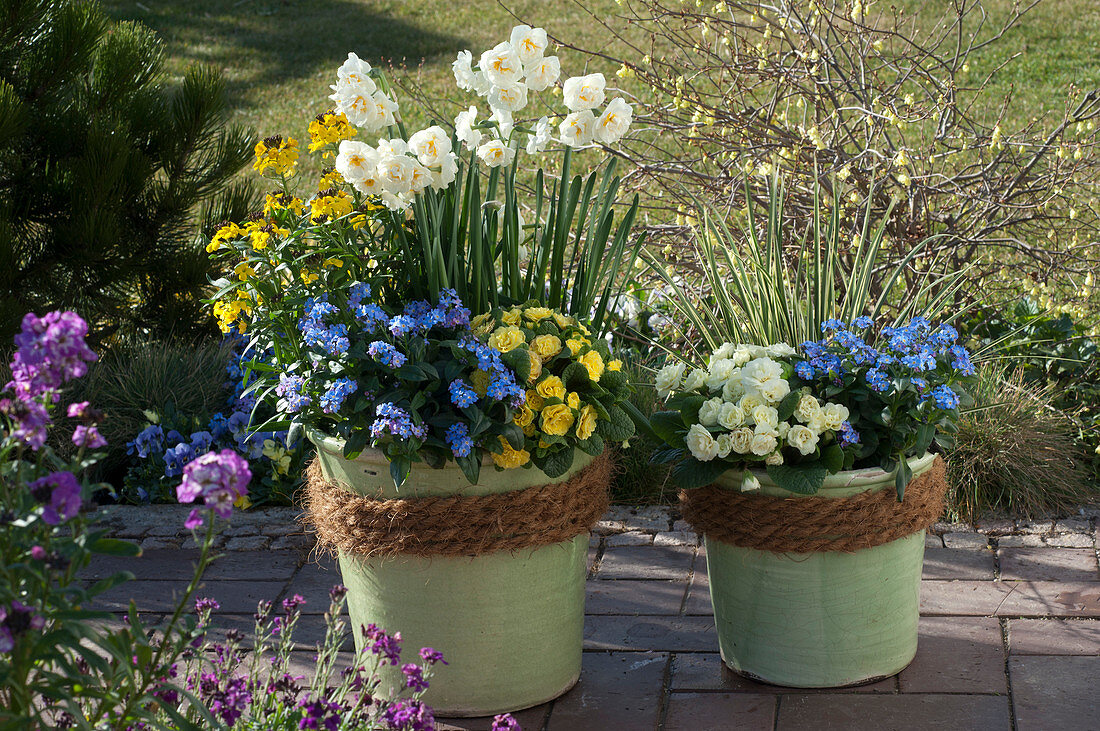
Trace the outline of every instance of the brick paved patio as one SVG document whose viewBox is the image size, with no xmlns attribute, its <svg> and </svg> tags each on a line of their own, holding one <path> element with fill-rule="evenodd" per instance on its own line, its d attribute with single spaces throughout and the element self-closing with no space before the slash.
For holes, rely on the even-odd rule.
<svg viewBox="0 0 1100 731">
<path fill-rule="evenodd" d="M 755 684 L 724 669 L 719 659 L 708 594 L 705 554 L 691 533 L 666 509 L 615 508 L 597 528 L 590 547 L 584 666 L 579 686 L 553 703 L 515 714 L 525 729 L 581 730 L 818 729 L 1082 729 L 1100 726 L 1100 569 L 1097 562 L 1097 530 L 1092 517 L 1071 522 L 980 526 L 982 533 L 965 526 L 937 525 L 927 541 L 918 655 L 912 665 L 896 677 L 845 691 L 801 691 Z M 307 538 L 288 531 L 282 513 L 243 514 L 257 526 L 251 532 L 237 524 L 226 555 L 209 570 L 201 593 L 221 601 L 218 624 L 249 629 L 257 600 L 299 593 L 308 598 L 307 612 L 320 613 L 327 605 L 327 591 L 340 577 L 331 562 L 309 559 Z M 144 557 L 124 563 L 138 578 L 104 596 L 104 604 L 121 612 L 132 596 L 150 616 L 167 610 L 195 555 L 165 526 L 179 523 L 172 512 L 135 529 L 133 518 L 112 518 L 118 534 L 141 539 L 146 547 Z M 310 663 L 309 643 L 320 637 L 321 619 L 315 614 L 304 619 L 299 628 L 301 665 Z M 488 729 L 488 720 L 443 721 L 441 729 Z M 92 575 L 104 575 L 124 566 L 120 560 L 103 559 L 92 566 Z"/>
</svg>

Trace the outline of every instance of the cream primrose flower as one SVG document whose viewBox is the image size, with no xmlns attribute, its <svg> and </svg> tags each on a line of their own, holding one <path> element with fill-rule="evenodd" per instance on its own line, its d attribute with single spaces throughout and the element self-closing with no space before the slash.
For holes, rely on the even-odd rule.
<svg viewBox="0 0 1100 731">
<path fill-rule="evenodd" d="M 731 402 L 737 402 L 744 394 L 742 379 L 742 371 L 741 367 L 735 367 L 728 377 L 722 389 L 722 395 L 724 400 Z M 735 361 L 731 357 L 731 361 Z"/>
<path fill-rule="evenodd" d="M 796 449 L 803 455 L 807 455 L 812 454 L 815 450 L 819 441 L 819 435 L 805 425 L 796 425 L 790 427 L 785 437 L 787 444 Z"/>
<path fill-rule="evenodd" d="M 805 394 L 800 397 L 794 413 L 798 420 L 804 423 L 810 423 L 819 412 L 821 408 L 818 400 L 813 396 L 809 394 Z"/>
<path fill-rule="evenodd" d="M 790 423 L 784 421 L 779 423 L 776 427 L 775 430 L 779 439 L 782 440 L 785 438 L 791 427 Z"/>
<path fill-rule="evenodd" d="M 835 431 L 840 429 L 843 422 L 847 420 L 850 414 L 848 408 L 840 404 L 830 403 L 824 406 L 822 410 L 824 418 L 824 424 L 827 429 Z"/>
<path fill-rule="evenodd" d="M 783 378 L 783 368 L 779 363 L 765 356 L 752 360 L 742 368 L 742 382 L 746 395 L 759 397 L 763 401 L 772 401 L 776 399 L 771 395 L 776 389 L 772 386 L 777 382 L 786 382 Z"/>
<path fill-rule="evenodd" d="M 750 452 L 753 440 L 755 435 L 752 429 L 747 427 L 739 427 L 730 433 L 731 442 L 733 451 L 739 454 L 746 454 Z"/>
<path fill-rule="evenodd" d="M 737 345 L 729 358 L 740 366 L 743 366 L 749 362 L 753 357 L 748 346 L 742 345 Z"/>
<path fill-rule="evenodd" d="M 752 415 L 753 423 L 758 427 L 765 426 L 771 429 L 775 429 L 779 422 L 777 409 L 773 407 L 765 405 L 758 405 L 752 411 Z"/>
<path fill-rule="evenodd" d="M 712 352 L 708 359 L 708 367 L 718 361 L 730 359 L 734 352 L 735 348 L 733 344 L 726 342 L 713 351 Z"/>
<path fill-rule="evenodd" d="M 512 30 L 510 36 L 510 44 L 515 50 L 523 64 L 529 64 L 542 58 L 548 46 L 547 32 L 542 28 L 533 28 L 527 25 L 517 25 Z"/>
<path fill-rule="evenodd" d="M 706 401 L 701 405 L 698 414 L 699 423 L 707 427 L 712 427 L 718 424 L 719 414 L 723 406 L 723 401 L 719 398 L 713 398 Z"/>
<path fill-rule="evenodd" d="M 335 168 L 345 180 L 353 183 L 373 177 L 378 163 L 378 155 L 375 149 L 362 141 L 342 140 L 339 146 L 339 151 L 335 163 Z"/>
<path fill-rule="evenodd" d="M 566 116 L 559 126 L 559 134 L 563 143 L 575 149 L 586 146 L 592 142 L 592 137 L 595 120 L 595 116 L 591 110 L 573 112 Z"/>
<path fill-rule="evenodd" d="M 693 424 L 688 431 L 685 442 L 690 452 L 695 459 L 704 462 L 713 460 L 718 456 L 719 448 L 715 439 L 706 428 L 698 424 Z"/>
<path fill-rule="evenodd" d="M 693 391 L 703 387 L 706 383 L 707 372 L 703 369 L 699 368 L 695 368 L 690 373 L 684 382 L 683 389 L 686 391 Z"/>
<path fill-rule="evenodd" d="M 713 391 L 723 387 L 738 366 L 730 359 L 713 360 L 713 357 L 708 368 L 708 374 L 706 380 L 707 387 Z"/>
<path fill-rule="evenodd" d="M 422 165 L 429 168 L 441 166 L 452 150 L 451 138 L 440 126 L 432 126 L 415 132 L 408 140 L 409 151 L 413 153 Z"/>
<path fill-rule="evenodd" d="M 499 86 L 506 83 L 517 82 L 522 78 L 523 70 L 523 65 L 518 53 L 510 42 L 504 41 L 482 54 L 479 61 L 479 68 L 493 86 Z"/>
<path fill-rule="evenodd" d="M 560 76 L 560 61 L 557 55 L 540 59 L 524 66 L 526 84 L 531 91 L 540 92 L 553 85 Z"/>
<path fill-rule="evenodd" d="M 732 439 L 730 434 L 720 434 L 715 439 L 718 451 L 716 456 L 720 459 L 725 459 L 732 450 Z"/>
<path fill-rule="evenodd" d="M 505 144 L 500 140 L 490 140 L 477 148 L 477 154 L 484 164 L 491 168 L 506 166 L 511 164 L 515 156 L 515 150 Z"/>
<path fill-rule="evenodd" d="M 617 97 L 610 102 L 595 124 L 593 135 L 595 140 L 606 145 L 613 144 L 623 137 L 629 128 L 632 120 L 632 107 L 621 98 Z"/>
<path fill-rule="evenodd" d="M 745 420 L 745 413 L 737 404 L 729 403 L 723 403 L 719 412 L 717 419 L 719 425 L 726 429 L 732 430 L 742 426 Z"/>
<path fill-rule="evenodd" d="M 577 112 L 594 109 L 604 103 L 605 95 L 606 81 L 602 73 L 594 73 L 588 75 L 568 78 L 564 83 L 563 92 L 563 100 L 570 112 Z"/>
<path fill-rule="evenodd" d="M 476 122 L 477 110 L 476 106 L 470 106 L 467 110 L 459 113 L 455 118 L 456 138 L 465 145 L 467 149 L 473 150 L 477 148 L 481 143 L 483 136 L 481 132 L 473 128 Z"/>
<path fill-rule="evenodd" d="M 550 127 L 548 118 L 544 115 L 535 124 L 533 132 L 529 133 L 526 148 L 526 152 L 532 155 L 545 149 L 550 139 Z"/>
<path fill-rule="evenodd" d="M 474 89 L 476 75 L 472 68 L 472 53 L 468 50 L 463 50 L 458 53 L 456 59 L 452 64 L 452 70 L 458 87 L 465 91 L 470 91 Z"/>
<path fill-rule="evenodd" d="M 373 96 L 374 90 L 366 84 L 341 84 L 329 98 L 334 102 L 336 112 L 344 114 L 352 126 L 363 129 L 369 133 L 377 132 L 382 128 L 384 119 Z"/>
<path fill-rule="evenodd" d="M 512 113 L 520 111 L 526 106 L 528 101 L 527 86 L 519 82 L 511 82 L 493 86 L 488 95 L 488 102 L 493 109 L 500 109 Z"/>
<path fill-rule="evenodd" d="M 765 347 L 765 353 L 768 357 L 775 358 L 783 358 L 791 356 L 797 353 L 796 349 L 786 343 L 777 343 Z"/>
<path fill-rule="evenodd" d="M 662 399 L 667 398 L 673 391 L 678 389 L 680 385 L 685 371 L 688 366 L 684 363 L 679 362 L 664 366 L 657 374 L 655 378 L 655 387 L 658 394 Z"/>
<path fill-rule="evenodd" d="M 755 407 L 762 404 L 763 400 L 759 396 L 746 394 L 738 401 L 738 405 L 747 416 Z"/>
<path fill-rule="evenodd" d="M 778 445 L 778 441 L 774 431 L 770 431 L 758 432 L 753 435 L 751 446 L 751 451 L 754 455 L 761 456 L 765 456 L 775 451 Z"/>
<path fill-rule="evenodd" d="M 338 83 L 347 84 L 361 84 L 370 89 L 369 93 L 373 93 L 377 87 L 370 75 L 372 68 L 368 62 L 359 58 L 357 54 L 349 52 L 347 60 L 337 69 Z M 333 91 L 337 90 L 337 86 L 332 86 Z"/>
<path fill-rule="evenodd" d="M 784 463 L 784 459 L 782 453 L 777 450 L 771 454 L 766 457 L 764 461 L 766 465 L 781 465 Z"/>
</svg>

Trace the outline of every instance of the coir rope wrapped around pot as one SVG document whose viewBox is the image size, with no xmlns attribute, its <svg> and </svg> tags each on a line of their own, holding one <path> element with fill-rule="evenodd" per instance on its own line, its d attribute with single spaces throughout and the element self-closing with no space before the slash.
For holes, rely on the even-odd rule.
<svg viewBox="0 0 1100 731">
<path fill-rule="evenodd" d="M 793 498 L 776 497 L 719 488 L 715 485 L 679 492 L 685 519 L 701 534 L 736 546 L 780 553 L 793 552 L 838 551 L 849 552 L 884 544 L 925 529 L 941 516 L 947 487 L 945 463 L 941 457 L 937 457 L 930 469 L 910 482 L 905 491 L 904 500 L 898 503 L 894 489 L 867 491 L 843 498 L 812 496 Z"/>
<path fill-rule="evenodd" d="M 606 451 L 574 476 L 563 482 L 490 495 L 389 499 L 361 496 L 325 479 L 316 458 L 306 470 L 306 519 L 317 533 L 320 544 L 332 550 L 369 556 L 394 556 L 398 554 L 421 556 L 470 556 L 549 545 L 566 541 L 590 530 L 609 507 L 608 486 L 615 465 Z"/>
</svg>

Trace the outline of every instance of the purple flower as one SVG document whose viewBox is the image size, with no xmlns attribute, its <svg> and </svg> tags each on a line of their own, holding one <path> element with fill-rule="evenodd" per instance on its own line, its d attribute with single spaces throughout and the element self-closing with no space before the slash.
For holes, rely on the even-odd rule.
<svg viewBox="0 0 1100 731">
<path fill-rule="evenodd" d="M 443 653 L 430 647 L 424 647 L 419 651 L 419 655 L 424 662 L 429 665 L 433 665 L 439 663 L 445 665 L 449 664 L 443 659 Z"/>
<path fill-rule="evenodd" d="M 72 311 L 52 311 L 40 318 L 31 312 L 24 316 L 20 332 L 14 339 L 17 349 L 11 364 L 13 380 L 5 386 L 14 388 L 17 397 L 23 400 L 31 400 L 47 394 L 55 403 L 59 395 L 55 392 L 61 384 L 73 378 L 83 376 L 87 371 L 87 363 L 95 361 L 98 356 L 86 346 L 84 339 L 88 331 L 87 323 Z"/>
<path fill-rule="evenodd" d="M 11 399 L 5 398 L 0 400 L 0 412 L 9 417 L 13 423 L 12 438 L 23 443 L 31 449 L 36 451 L 44 445 L 47 437 L 47 428 L 52 423 L 47 410 L 45 406 L 37 401 L 28 399 Z"/>
<path fill-rule="evenodd" d="M 100 448 L 106 446 L 107 442 L 103 436 L 99 433 L 96 426 L 80 424 L 76 426 L 72 438 L 72 442 L 77 446 L 92 449 Z"/>
<path fill-rule="evenodd" d="M 45 550 L 42 546 L 36 545 L 31 548 L 30 553 L 32 559 L 39 561 L 43 561 L 47 558 L 47 554 Z"/>
<path fill-rule="evenodd" d="M 69 418 L 82 419 L 90 418 L 92 412 L 89 402 L 85 401 L 81 402 L 75 402 L 68 405 L 67 410 L 67 415 Z"/>
<path fill-rule="evenodd" d="M 43 511 L 42 518 L 45 523 L 52 525 L 57 525 L 78 515 L 81 504 L 81 488 L 73 474 L 66 471 L 59 471 L 38 479 L 28 484 L 28 488 L 39 502 L 49 501 Z"/>
<path fill-rule="evenodd" d="M 522 731 L 520 724 L 509 714 L 502 714 L 494 717 L 493 722 L 491 727 L 491 731 Z"/>
<path fill-rule="evenodd" d="M 336 731 L 340 726 L 342 706 L 338 703 L 322 699 L 310 700 L 308 695 L 298 702 L 298 707 L 303 710 L 303 717 L 299 720 L 298 729 L 303 730 L 307 729 L 313 730 Z"/>
<path fill-rule="evenodd" d="M 329 590 L 330 597 L 333 602 L 341 601 L 346 595 L 348 591 L 347 587 L 341 584 L 336 584 Z"/>
<path fill-rule="evenodd" d="M 226 449 L 219 452 L 209 452 L 186 465 L 182 482 L 177 488 L 177 500 L 182 503 L 192 503 L 201 496 L 206 507 L 223 519 L 230 518 L 233 503 L 239 498 L 247 495 L 247 486 L 252 476 L 246 460 L 231 450 Z M 194 520 L 202 521 L 196 511 L 192 511 L 185 525 L 189 528 L 198 527 Z"/>
<path fill-rule="evenodd" d="M 196 613 L 211 612 L 220 609 L 220 604 L 216 599 L 210 598 L 197 598 L 195 604 L 195 609 Z"/>
<path fill-rule="evenodd" d="M 291 597 L 283 600 L 282 604 L 284 611 L 287 615 L 293 615 L 298 613 L 301 606 L 305 604 L 306 600 L 300 594 L 295 594 Z"/>
<path fill-rule="evenodd" d="M 402 731 L 432 731 L 435 726 L 434 716 L 430 708 L 418 700 L 398 700 L 386 708 L 381 717 L 386 721 L 390 728 Z"/>
<path fill-rule="evenodd" d="M 423 676 L 423 668 L 417 664 L 411 663 L 402 665 L 401 670 L 405 677 L 405 686 L 415 692 L 421 692 L 425 690 L 429 687 L 429 683 Z"/>
<path fill-rule="evenodd" d="M 399 663 L 401 648 L 401 633 L 397 632 L 391 636 L 374 624 L 370 624 L 361 630 L 364 637 L 370 644 L 370 651 L 381 658 L 381 663 L 395 666 Z"/>
<path fill-rule="evenodd" d="M 165 477 L 172 477 L 178 476 L 183 473 L 184 466 L 196 457 L 194 448 L 189 444 L 185 442 L 180 442 L 179 444 L 166 450 L 164 454 L 165 465 Z"/>
<path fill-rule="evenodd" d="M 14 649 L 14 641 L 30 630 L 41 630 L 45 625 L 45 619 L 32 608 L 23 604 L 19 600 L 14 600 L 9 608 L 0 604 L 0 653 L 6 653 Z"/>
</svg>

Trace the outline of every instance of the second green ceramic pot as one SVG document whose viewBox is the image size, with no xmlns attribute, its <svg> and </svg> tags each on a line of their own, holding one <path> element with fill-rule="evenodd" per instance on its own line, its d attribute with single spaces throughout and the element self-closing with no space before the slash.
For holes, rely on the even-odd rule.
<svg viewBox="0 0 1100 731">
<path fill-rule="evenodd" d="M 754 679 L 782 686 L 813 688 L 859 685 L 898 673 L 911 662 L 916 652 L 924 537 L 923 531 L 877 546 L 852 552 L 776 553 L 737 546 L 710 539 L 705 541 L 711 595 L 722 660 L 733 670 Z M 839 498 L 870 490 L 894 490 L 894 474 L 872 468 L 829 475 L 818 497 Z M 760 472 L 761 494 L 796 499 L 803 497 L 778 487 Z M 915 477 L 932 467 L 933 454 L 909 460 Z M 726 489 L 739 490 L 741 473 L 727 473 L 717 483 Z"/>
<path fill-rule="evenodd" d="M 537 548 L 485 554 L 474 557 L 422 557 L 407 555 L 379 559 L 341 552 L 338 563 L 348 592 L 348 608 L 357 647 L 362 645 L 361 627 L 372 623 L 391 633 L 400 631 L 403 641 L 402 662 L 413 662 L 420 647 L 428 646 L 440 651 L 449 665 L 436 665 L 424 700 L 440 716 L 485 716 L 523 709 L 549 701 L 570 689 L 579 678 L 582 652 L 586 562 L 588 533 L 565 542 Z M 394 486 L 383 454 L 369 449 L 352 461 L 342 457 L 342 442 L 314 431 L 308 437 L 316 444 L 324 477 L 362 495 L 409 499 L 421 496 L 493 494 L 564 481 L 591 462 L 591 457 L 579 454 L 571 472 L 553 480 L 537 469 L 494 470 L 490 461 L 482 468 L 478 485 L 470 485 L 456 465 L 438 471 L 417 464 L 399 492 Z M 384 679 L 395 690 L 400 687 L 401 677 L 392 671 Z"/>
</svg>

